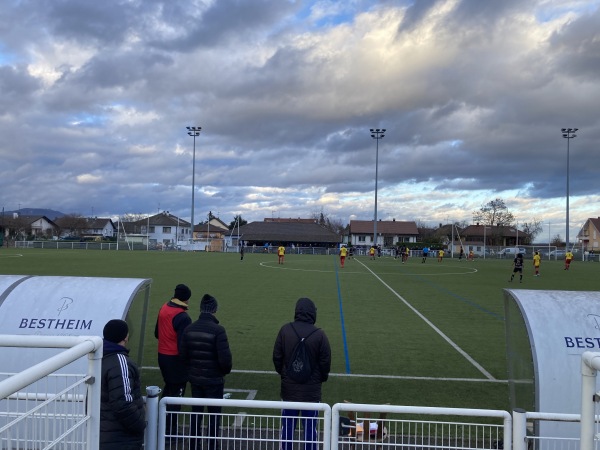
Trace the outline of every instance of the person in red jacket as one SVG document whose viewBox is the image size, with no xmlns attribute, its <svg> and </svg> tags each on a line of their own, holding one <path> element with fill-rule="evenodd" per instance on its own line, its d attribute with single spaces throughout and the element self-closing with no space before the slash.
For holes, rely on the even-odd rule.
<svg viewBox="0 0 600 450">
<path fill-rule="evenodd" d="M 178 284 L 175 289 L 173 298 L 162 306 L 159 312 L 155 328 L 155 336 L 158 340 L 158 364 L 165 384 L 162 393 L 162 397 L 184 397 L 188 376 L 188 370 L 184 360 L 180 356 L 179 347 L 185 328 L 193 322 L 187 312 L 191 292 L 190 288 L 183 284 Z M 177 414 L 167 414 L 166 423 L 166 435 L 177 435 Z M 167 411 L 181 411 L 181 405 L 168 405 Z"/>
</svg>

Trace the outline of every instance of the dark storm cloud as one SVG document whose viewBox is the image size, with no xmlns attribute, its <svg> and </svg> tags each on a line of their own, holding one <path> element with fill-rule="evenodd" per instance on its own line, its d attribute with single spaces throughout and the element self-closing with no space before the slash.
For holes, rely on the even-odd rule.
<svg viewBox="0 0 600 450">
<path fill-rule="evenodd" d="M 445 220 L 448 216 L 470 218 L 472 211 L 489 199 L 503 197 L 529 215 L 562 214 L 564 205 L 566 145 L 559 128 L 577 126 L 582 130 L 571 143 L 571 192 L 595 204 L 596 168 L 600 162 L 595 147 L 600 138 L 598 60 L 598 4 L 522 1 L 437 0 L 410 2 L 189 1 L 15 2 L 0 11 L 0 24 L 19 23 L 20 27 L 0 26 L 0 158 L 0 190 L 7 210 L 16 202 L 86 214 L 93 208 L 97 214 L 152 213 L 160 208 L 188 218 L 190 209 L 192 144 L 184 126 L 204 127 L 196 142 L 196 193 L 198 216 L 218 210 L 227 222 L 237 213 L 254 221 L 270 215 L 304 217 L 323 208 L 345 220 L 349 217 L 372 218 L 376 144 L 368 132 L 371 127 L 387 128 L 386 137 L 379 142 L 379 182 L 382 210 L 399 219 Z M 597 216 L 591 206 L 578 214 Z"/>
</svg>

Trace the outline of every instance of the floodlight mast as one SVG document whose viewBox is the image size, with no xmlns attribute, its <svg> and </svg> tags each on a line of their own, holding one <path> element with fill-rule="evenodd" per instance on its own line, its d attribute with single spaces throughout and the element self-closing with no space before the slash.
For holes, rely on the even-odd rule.
<svg viewBox="0 0 600 450">
<path fill-rule="evenodd" d="M 570 195 L 569 190 L 570 180 L 569 176 L 570 170 L 570 140 L 578 136 L 574 133 L 578 131 L 578 128 L 562 128 L 561 130 L 563 138 L 567 139 L 567 159 L 566 172 L 567 170 L 566 179 L 566 240 L 565 238 L 566 246 L 566 251 L 570 250 L 569 249 L 570 238 L 569 237 L 569 197 Z"/>
<path fill-rule="evenodd" d="M 193 235 L 194 223 L 194 207 L 195 203 L 194 199 L 195 189 L 195 167 L 196 145 L 195 146 L 196 137 L 200 136 L 201 127 L 189 126 L 186 127 L 188 131 L 188 135 L 193 137 L 193 150 L 192 173 L 192 186 L 191 209 L 191 242 L 193 245 L 194 233 Z"/>
<path fill-rule="evenodd" d="M 375 248 L 377 245 L 377 221 L 378 219 L 377 208 L 378 182 L 378 146 L 379 140 L 385 136 L 386 129 L 374 129 L 370 129 L 372 139 L 373 137 L 376 141 L 376 161 L 375 184 L 374 221 L 373 241 Z"/>
</svg>

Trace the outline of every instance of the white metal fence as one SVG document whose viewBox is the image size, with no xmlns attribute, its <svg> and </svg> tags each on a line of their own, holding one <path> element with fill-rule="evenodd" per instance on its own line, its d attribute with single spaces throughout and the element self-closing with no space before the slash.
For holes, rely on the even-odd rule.
<svg viewBox="0 0 600 450">
<path fill-rule="evenodd" d="M 0 449 L 40 449 L 61 448 L 76 449 L 98 449 L 100 401 L 100 389 L 102 340 L 97 337 L 0 336 L 0 347 L 64 348 L 65 350 L 16 374 L 0 374 Z M 60 374 L 54 372 L 89 354 L 88 372 L 81 374 Z"/>
<path fill-rule="evenodd" d="M 424 449 L 428 448 L 461 450 L 466 449 L 511 449 L 512 422 L 511 415 L 505 411 L 470 409 L 420 407 L 342 403 L 332 406 L 321 403 L 300 403 L 246 400 L 218 399 L 167 398 L 160 400 L 158 428 L 158 449 L 163 449 L 234 450 L 239 449 L 276 450 L 282 449 L 309 450 L 353 449 L 358 446 L 364 449 Z M 319 411 L 314 423 L 317 431 L 315 438 L 308 439 L 304 432 L 304 420 L 300 412 L 293 436 L 282 437 L 283 422 L 287 420 L 282 414 L 282 409 L 291 410 Z M 214 437 L 209 434 L 207 423 L 217 415 L 221 418 L 219 445 L 213 445 Z M 165 434 L 166 414 L 174 414 L 178 427 L 177 434 Z M 192 406 L 222 407 L 221 413 L 197 412 L 189 411 Z M 180 405 L 184 410 L 177 412 L 167 411 L 167 405 Z M 195 434 L 192 423 L 197 420 L 204 424 Z"/>
<path fill-rule="evenodd" d="M 597 448 L 599 442 L 598 425 L 600 418 L 595 413 L 595 405 L 600 399 L 600 394 L 595 393 L 596 370 L 600 370 L 600 353 L 584 353 L 582 365 L 582 414 L 562 414 L 520 411 L 509 412 L 496 410 L 340 403 L 332 407 L 323 403 L 304 403 L 227 399 L 164 398 L 158 402 L 159 388 L 149 387 L 146 401 L 148 425 L 146 432 L 145 450 L 201 450 L 354 450 L 358 447 L 370 450 L 478 449 L 533 450 L 591 450 Z M 0 336 L 0 347 L 66 348 L 62 352 L 16 374 L 0 374 L 0 449 L 97 449 L 99 442 L 100 388 L 102 340 L 98 337 Z M 293 435 L 282 437 L 282 425 L 286 419 L 282 413 L 283 408 L 301 411 L 318 411 L 315 419 L 299 419 Z M 570 422 L 581 431 L 581 439 L 552 434 L 552 426 L 542 428 L 548 431 L 543 435 L 533 432 L 540 423 L 548 424 Z M 75 374 L 57 373 L 60 369 L 87 355 L 89 363 L 87 373 Z M 166 416 L 173 413 L 178 426 L 176 434 L 165 435 Z M 220 420 L 218 436 L 208 434 L 208 423 L 218 416 Z M 304 432 L 304 423 L 313 423 L 316 433 L 309 438 Z M 219 412 L 194 412 L 193 407 L 217 407 L 221 408 Z M 177 404 L 183 408 L 180 412 L 167 412 L 167 406 Z"/>
</svg>

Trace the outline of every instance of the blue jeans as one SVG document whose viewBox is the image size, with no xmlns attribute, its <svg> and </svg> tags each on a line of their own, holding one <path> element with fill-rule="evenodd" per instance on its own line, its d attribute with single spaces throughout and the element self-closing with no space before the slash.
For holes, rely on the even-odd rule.
<svg viewBox="0 0 600 450">
<path fill-rule="evenodd" d="M 318 450 L 318 438 L 317 421 L 318 411 L 314 410 L 299 410 L 283 409 L 282 415 L 281 450 L 293 450 L 294 433 L 296 428 L 299 414 L 302 416 L 301 422 L 304 433 L 303 439 L 304 443 L 300 448 L 304 450 Z"/>
</svg>

